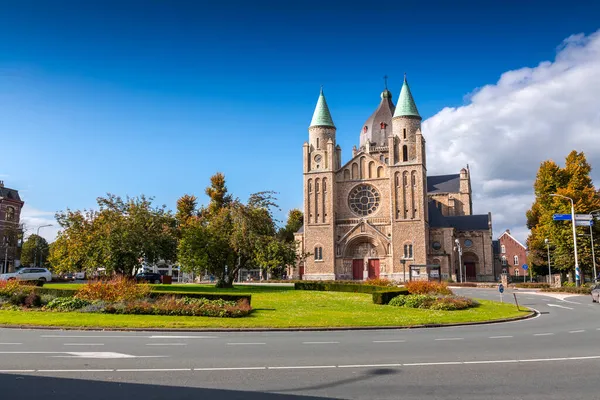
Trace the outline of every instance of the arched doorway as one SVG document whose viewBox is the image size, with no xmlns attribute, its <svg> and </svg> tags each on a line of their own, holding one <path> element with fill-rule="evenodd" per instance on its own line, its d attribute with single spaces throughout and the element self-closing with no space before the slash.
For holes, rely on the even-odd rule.
<svg viewBox="0 0 600 400">
<path fill-rule="evenodd" d="M 344 258 L 352 260 L 352 280 L 361 280 L 378 278 L 380 275 L 380 262 L 379 257 L 384 255 L 381 247 L 374 243 L 373 239 L 369 237 L 360 237 L 350 242 L 346 247 Z"/>
<path fill-rule="evenodd" d="M 463 256 L 464 274 L 465 272 L 466 281 L 477 281 L 477 272 L 479 261 L 477 255 L 473 253 L 465 253 Z"/>
</svg>

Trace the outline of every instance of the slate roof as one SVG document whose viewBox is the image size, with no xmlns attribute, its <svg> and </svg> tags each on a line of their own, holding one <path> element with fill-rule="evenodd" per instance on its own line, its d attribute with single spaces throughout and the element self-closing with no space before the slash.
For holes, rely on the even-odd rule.
<svg viewBox="0 0 600 400">
<path fill-rule="evenodd" d="M 452 174 L 448 175 L 427 176 L 427 190 L 429 194 L 440 193 L 460 193 L 460 174 Z"/>
<path fill-rule="evenodd" d="M 403 85 L 400 94 L 398 102 L 395 110 L 394 117 L 408 116 L 421 118 L 419 114 L 413 97 L 406 79 L 406 75 L 405 74 Z"/>
<path fill-rule="evenodd" d="M 322 87 L 320 93 L 318 100 L 311 122 L 310 127 L 317 126 L 324 126 L 335 127 L 327 104 L 324 95 Z"/>
<path fill-rule="evenodd" d="M 392 118 L 394 113 L 395 107 L 392 100 L 392 94 L 386 89 L 381 94 L 381 101 L 378 107 L 372 115 L 367 120 L 363 126 L 360 136 L 360 145 L 361 147 L 365 146 L 367 142 L 372 143 L 376 143 L 377 146 L 383 146 L 387 145 L 387 137 L 392 133 Z M 386 130 L 381 129 L 381 123 L 386 123 Z"/>
<path fill-rule="evenodd" d="M 21 201 L 20 197 L 17 190 L 12 189 L 4 187 L 0 187 L 0 197 L 2 197 L 13 200 L 17 201 Z"/>
<path fill-rule="evenodd" d="M 483 230 L 488 230 L 489 228 L 488 224 L 489 218 L 487 214 L 479 215 L 453 216 L 444 216 L 439 209 L 438 209 L 433 201 L 429 201 L 429 224 L 431 228 L 447 228 L 451 227 L 460 231 Z"/>
</svg>

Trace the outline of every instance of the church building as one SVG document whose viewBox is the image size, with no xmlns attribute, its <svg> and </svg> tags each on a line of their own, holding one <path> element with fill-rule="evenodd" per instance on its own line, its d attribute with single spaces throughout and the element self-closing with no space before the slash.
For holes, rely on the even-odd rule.
<svg viewBox="0 0 600 400">
<path fill-rule="evenodd" d="M 428 176 L 425 139 L 421 130 L 421 118 L 405 77 L 397 105 L 393 103 L 391 92 L 386 89 L 382 92 L 380 103 L 361 128 L 358 147 L 354 146 L 351 160 L 342 165 L 342 149 L 336 142 L 336 128 L 322 89 L 319 96 L 312 120 L 308 129 L 309 137 L 303 148 L 304 204 L 304 226 L 295 234 L 299 252 L 306 256 L 293 271 L 293 278 L 309 280 L 363 280 L 380 277 L 398 281 L 451 279 L 455 281 L 491 281 L 496 280 L 493 263 L 491 214 L 473 215 L 472 198 L 469 166 L 455 174 Z"/>
</svg>

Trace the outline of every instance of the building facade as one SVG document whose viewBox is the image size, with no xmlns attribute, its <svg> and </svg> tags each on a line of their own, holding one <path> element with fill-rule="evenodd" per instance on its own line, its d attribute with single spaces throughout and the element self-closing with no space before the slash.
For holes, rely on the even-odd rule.
<svg viewBox="0 0 600 400">
<path fill-rule="evenodd" d="M 22 241 L 22 227 L 20 223 L 20 217 L 22 208 L 25 203 L 21 200 L 17 190 L 8 188 L 4 186 L 4 182 L 0 180 L 0 272 L 13 272 L 20 264 L 20 249 Z"/>
<path fill-rule="evenodd" d="M 500 248 L 500 260 L 502 268 L 502 272 L 506 273 L 514 279 L 525 276 L 530 272 L 525 270 L 521 267 L 527 263 L 527 247 L 520 242 L 510 234 L 510 230 L 507 230 L 499 236 L 498 240 Z"/>
<path fill-rule="evenodd" d="M 428 176 L 425 140 L 421 130 L 421 118 L 405 77 L 397 105 L 393 104 L 391 92 L 387 88 L 381 93 L 379 105 L 360 130 L 359 145 L 352 150 L 352 159 L 342 164 L 342 149 L 336 142 L 337 132 L 322 89 L 308 131 L 308 141 L 303 145 L 304 225 L 295 235 L 299 252 L 310 255 L 302 260 L 293 273 L 294 277 L 309 280 L 362 280 L 379 277 L 403 281 L 414 279 L 444 279 L 478 281 L 495 281 L 493 261 L 491 215 L 473 215 L 470 173 L 468 165 L 456 174 Z M 463 263 L 462 276 L 459 272 L 459 257 Z"/>
</svg>

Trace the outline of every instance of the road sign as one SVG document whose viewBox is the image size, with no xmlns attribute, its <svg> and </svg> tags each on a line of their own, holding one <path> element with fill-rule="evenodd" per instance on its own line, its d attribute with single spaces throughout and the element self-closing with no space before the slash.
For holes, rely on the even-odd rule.
<svg viewBox="0 0 600 400">
<path fill-rule="evenodd" d="M 577 226 L 592 226 L 594 221 L 592 220 L 580 220 L 576 219 L 575 224 Z"/>
<path fill-rule="evenodd" d="M 523 264 L 522 267 L 524 270 L 528 270 L 528 268 L 529 268 L 527 264 Z"/>
<path fill-rule="evenodd" d="M 504 287 L 501 283 L 498 288 L 499 292 L 502 294 L 504 291 Z"/>
<path fill-rule="evenodd" d="M 589 221 L 594 219 L 592 215 L 588 214 L 576 214 L 575 216 L 576 220 L 585 220 Z"/>
<path fill-rule="evenodd" d="M 558 221 L 571 221 L 571 214 L 554 214 L 553 216 L 553 220 Z"/>
</svg>

